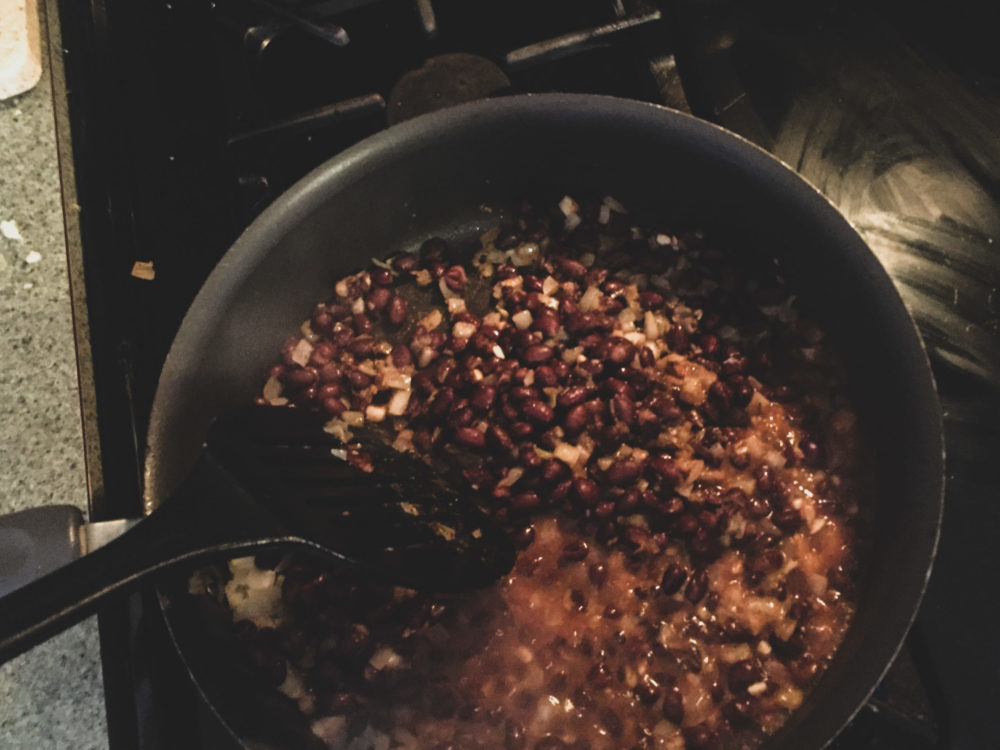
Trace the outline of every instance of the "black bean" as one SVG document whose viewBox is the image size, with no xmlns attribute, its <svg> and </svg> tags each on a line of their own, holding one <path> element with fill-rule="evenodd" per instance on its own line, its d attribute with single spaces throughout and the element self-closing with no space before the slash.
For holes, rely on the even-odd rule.
<svg viewBox="0 0 1000 750">
<path fill-rule="evenodd" d="M 652 350 L 648 347 L 643 347 L 639 352 L 640 365 L 645 368 L 653 367 L 655 363 L 655 356 Z"/>
<path fill-rule="evenodd" d="M 614 463 L 608 469 L 605 474 L 608 481 L 616 485 L 621 485 L 635 481 L 642 474 L 643 464 L 638 461 L 627 460 Z"/>
<path fill-rule="evenodd" d="M 623 337 L 613 337 L 608 341 L 606 358 L 611 362 L 620 365 L 631 362 L 636 352 L 635 345 Z"/>
<path fill-rule="evenodd" d="M 394 294 L 387 306 L 386 314 L 390 323 L 394 325 L 401 325 L 406 319 L 408 311 L 408 304 L 404 298 L 398 294 Z"/>
<path fill-rule="evenodd" d="M 555 258 L 558 269 L 567 277 L 574 280 L 583 278 L 587 271 L 587 267 L 582 263 L 574 259 L 563 257 Z"/>
<path fill-rule="evenodd" d="M 562 549 L 560 559 L 569 562 L 578 562 L 584 560 L 587 556 L 589 552 L 589 548 L 586 542 L 582 540 L 575 540 L 565 544 Z"/>
<path fill-rule="evenodd" d="M 374 325 L 370 317 L 363 313 L 353 314 L 353 325 L 357 334 L 362 335 L 369 334 L 372 330 Z"/>
<path fill-rule="evenodd" d="M 595 506 L 593 512 L 594 517 L 600 519 L 606 519 L 610 518 L 615 514 L 616 508 L 615 503 L 610 501 L 602 501 Z"/>
<path fill-rule="evenodd" d="M 531 511 L 540 506 L 541 502 L 539 495 L 533 491 L 529 491 L 514 495 L 511 500 L 511 506 L 514 510 L 522 513 Z"/>
<path fill-rule="evenodd" d="M 731 642 L 750 642 L 754 637 L 751 631 L 745 626 L 735 620 L 731 620 L 722 627 L 722 636 L 724 641 Z"/>
<path fill-rule="evenodd" d="M 590 398 L 594 393 L 593 387 L 582 385 L 571 385 L 559 393 L 557 397 L 557 405 L 563 408 L 569 408 L 582 403 Z"/>
<path fill-rule="evenodd" d="M 699 512 L 697 518 L 702 528 L 708 531 L 715 530 L 720 524 L 721 516 L 719 512 L 705 509 Z"/>
<path fill-rule="evenodd" d="M 671 350 L 679 353 L 683 353 L 687 351 L 690 345 L 689 338 L 687 334 L 679 324 L 676 324 L 669 329 L 665 335 L 666 342 Z"/>
<path fill-rule="evenodd" d="M 752 518 L 760 519 L 766 517 L 771 511 L 770 505 L 766 499 L 755 495 L 748 500 L 746 504 L 747 511 Z"/>
<path fill-rule="evenodd" d="M 661 709 L 663 716 L 669 721 L 678 725 L 683 721 L 684 713 L 683 697 L 679 689 L 674 687 L 665 693 Z"/>
<path fill-rule="evenodd" d="M 635 693 L 641 703 L 648 706 L 655 704 L 663 691 L 660 685 L 646 675 L 635 688 Z"/>
<path fill-rule="evenodd" d="M 400 273 L 406 273 L 416 271 L 419 267 L 420 263 L 417 257 L 409 254 L 403 254 L 394 258 L 391 263 L 393 269 Z"/>
<path fill-rule="evenodd" d="M 587 507 L 592 507 L 596 506 L 600 498 L 600 491 L 596 483 L 591 479 L 587 477 L 578 477 L 573 482 L 573 491 L 580 503 Z"/>
<path fill-rule="evenodd" d="M 535 530 L 534 526 L 529 524 L 521 527 L 513 533 L 513 540 L 516 545 L 521 548 L 529 546 L 535 539 Z"/>
<path fill-rule="evenodd" d="M 525 446 L 520 449 L 518 453 L 518 462 L 524 467 L 530 469 L 536 469 L 541 466 L 544 460 L 540 454 L 531 446 Z"/>
<path fill-rule="evenodd" d="M 708 572 L 704 569 L 698 569 L 691 577 L 687 584 L 684 594 L 686 599 L 695 605 L 699 601 L 706 595 L 708 588 Z"/>
<path fill-rule="evenodd" d="M 393 295 L 390 290 L 381 286 L 377 286 L 369 294 L 367 299 L 366 306 L 369 311 L 376 312 L 382 311 L 389 303 Z"/>
<path fill-rule="evenodd" d="M 558 385 L 559 379 L 552 367 L 546 365 L 542 365 L 535 370 L 535 381 L 540 387 L 545 388 L 554 387 Z"/>
<path fill-rule="evenodd" d="M 443 239 L 439 237 L 432 237 L 423 242 L 419 250 L 420 258 L 424 263 L 437 262 L 441 262 L 446 258 L 449 248 L 448 243 Z"/>
<path fill-rule="evenodd" d="M 758 491 L 766 495 L 770 495 L 776 491 L 778 487 L 778 481 L 775 477 L 773 472 L 767 464 L 761 466 L 755 471 L 756 487 Z"/>
<path fill-rule="evenodd" d="M 732 505 L 738 508 L 746 506 L 748 502 L 748 498 L 745 492 L 741 489 L 737 487 L 732 487 L 727 490 L 721 495 L 720 500 L 723 504 Z"/>
<path fill-rule="evenodd" d="M 588 570 L 588 576 L 590 581 L 596 589 L 600 589 L 606 581 L 608 577 L 608 571 L 606 566 L 602 563 L 593 563 Z"/>
<path fill-rule="evenodd" d="M 357 370 L 352 370 L 347 374 L 347 379 L 352 388 L 357 392 L 363 390 L 371 385 L 372 381 L 371 377 Z"/>
<path fill-rule="evenodd" d="M 751 725 L 752 712 L 750 700 L 732 700 L 724 704 L 721 709 L 723 715 L 732 727 L 737 728 L 745 727 Z"/>
<path fill-rule="evenodd" d="M 762 676 L 760 671 L 751 660 L 741 660 L 733 663 L 729 666 L 727 678 L 729 687 L 732 692 L 737 695 L 743 694 L 749 686 L 761 680 Z"/>
<path fill-rule="evenodd" d="M 521 408 L 526 417 L 530 420 L 540 424 L 548 424 L 553 420 L 554 416 L 553 410 L 547 404 L 540 400 L 536 399 L 529 399 L 522 403 Z"/>
<path fill-rule="evenodd" d="M 781 529 L 787 533 L 792 533 L 801 525 L 802 521 L 801 513 L 794 508 L 788 507 L 774 513 L 771 518 L 772 522 Z"/>
<path fill-rule="evenodd" d="M 744 407 L 749 404 L 753 397 L 755 391 L 753 387 L 746 378 L 733 378 L 731 382 L 732 388 L 732 404 L 738 407 Z"/>
<path fill-rule="evenodd" d="M 367 358 L 372 356 L 374 349 L 374 339 L 368 335 L 356 337 L 347 347 L 357 358 Z"/>
<path fill-rule="evenodd" d="M 454 429 L 468 426 L 472 423 L 474 416 L 472 409 L 467 406 L 453 410 L 448 419 L 448 424 Z"/>
<path fill-rule="evenodd" d="M 515 443 L 504 429 L 494 423 L 487 427 L 486 437 L 492 444 L 508 453 L 512 453 L 515 449 Z"/>
<path fill-rule="evenodd" d="M 636 415 L 634 402 L 625 393 L 615 394 L 612 400 L 612 412 L 619 421 L 628 426 L 632 426 L 635 422 Z"/>
<path fill-rule="evenodd" d="M 652 457 L 649 462 L 650 468 L 658 474 L 668 486 L 675 486 L 684 480 L 685 473 L 672 457 L 667 454 L 660 454 Z"/>
<path fill-rule="evenodd" d="M 455 437 L 458 442 L 466 446 L 473 448 L 483 448 L 486 444 L 486 437 L 485 433 L 477 429 L 466 426 L 462 426 L 455 430 Z"/>
<path fill-rule="evenodd" d="M 687 579 L 687 571 L 681 566 L 675 563 L 671 563 L 666 569 L 661 579 L 660 587 L 664 594 L 671 595 L 679 591 Z"/>
<path fill-rule="evenodd" d="M 509 431 L 513 436 L 519 439 L 527 438 L 534 433 L 534 428 L 529 422 L 517 421 L 510 424 Z"/>
<path fill-rule="evenodd" d="M 335 652 L 338 658 L 350 664 L 357 665 L 363 664 L 370 658 L 375 646 L 370 633 L 367 628 L 361 625 L 354 625 L 346 635 L 338 640 L 335 647 Z"/>
<path fill-rule="evenodd" d="M 718 407 L 723 412 L 728 411 L 731 405 L 732 396 L 732 392 L 728 385 L 722 380 L 716 380 L 710 386 L 708 390 L 708 396 Z"/>
<path fill-rule="evenodd" d="M 374 269 L 369 273 L 373 284 L 382 287 L 390 286 L 394 280 L 393 274 L 387 269 L 379 267 Z"/>
<path fill-rule="evenodd" d="M 521 358 L 524 363 L 531 364 L 540 364 L 549 361 L 554 356 L 554 351 L 552 347 L 541 344 L 536 344 L 528 347 L 523 353 Z"/>
<path fill-rule="evenodd" d="M 689 513 L 685 513 L 674 520 L 673 529 L 677 532 L 685 536 L 695 534 L 701 526 L 696 517 Z"/>
<path fill-rule="evenodd" d="M 561 325 L 561 320 L 557 313 L 548 310 L 544 310 L 534 317 L 533 322 L 533 327 L 545 337 L 550 338 L 556 336 Z"/>
<path fill-rule="evenodd" d="M 586 428 L 590 420 L 590 416 L 586 405 L 581 403 L 571 408 L 567 414 L 563 422 L 564 429 L 570 433 L 576 433 L 580 432 Z"/>
<path fill-rule="evenodd" d="M 637 510 L 641 502 L 642 496 L 637 490 L 631 489 L 623 491 L 618 488 L 616 498 L 616 510 L 623 515 L 627 515 Z"/>
</svg>

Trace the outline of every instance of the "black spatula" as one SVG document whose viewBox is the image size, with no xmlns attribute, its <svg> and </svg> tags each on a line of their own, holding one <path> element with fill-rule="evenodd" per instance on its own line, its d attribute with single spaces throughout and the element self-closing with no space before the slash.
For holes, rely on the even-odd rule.
<svg viewBox="0 0 1000 750">
<path fill-rule="evenodd" d="M 378 431 L 362 427 L 350 430 L 370 459 L 371 471 L 364 471 L 347 462 L 343 442 L 322 430 L 323 419 L 313 413 L 277 407 L 247 407 L 223 413 L 210 428 L 204 451 L 193 470 L 173 494 L 147 518 L 116 539 L 90 552 L 83 545 L 85 526 L 78 522 L 65 533 L 79 558 L 0 597 L 0 662 L 9 659 L 92 613 L 104 597 L 136 585 L 152 574 L 180 564 L 192 565 L 209 556 L 233 556 L 269 546 L 286 545 L 357 568 L 358 575 L 427 591 L 452 592 L 485 587 L 510 570 L 516 554 L 507 536 L 467 497 L 460 495 L 417 457 L 395 451 Z M 10 517 L 17 529 L 0 519 L 0 531 L 30 543 L 30 527 L 21 513 Z M 14 560 L 0 564 L 0 588 L 19 571 L 3 570 L 18 563 Z M 67 541 L 35 540 L 44 554 L 45 544 L 65 547 Z"/>
</svg>

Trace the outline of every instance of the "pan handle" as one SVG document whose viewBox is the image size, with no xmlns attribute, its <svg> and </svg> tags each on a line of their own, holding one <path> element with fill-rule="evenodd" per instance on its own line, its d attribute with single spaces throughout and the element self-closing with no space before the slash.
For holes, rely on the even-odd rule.
<svg viewBox="0 0 1000 750">
<path fill-rule="evenodd" d="M 84 525 L 82 512 L 74 506 L 64 505 L 51 505 L 27 509 L 0 517 L 0 597 L 37 579 L 79 557 L 82 553 L 82 530 Z"/>
<path fill-rule="evenodd" d="M 130 591 L 152 574 L 183 563 L 196 567 L 197 562 L 208 556 L 237 554 L 267 545 L 301 543 L 300 539 L 274 532 L 278 527 L 271 515 L 246 497 L 226 472 L 205 455 L 171 499 L 126 533 L 78 559 L 71 560 L 79 551 L 79 531 L 82 519 L 79 514 L 62 509 L 45 518 L 42 523 L 62 526 L 54 532 L 67 541 L 56 560 L 67 563 L 0 598 L 0 663 L 5 662 L 95 612 L 106 597 Z M 29 543 L 22 518 L 21 532 L 10 531 L 11 538 L 18 537 L 22 553 Z M 6 569 L 24 568 L 26 554 L 15 560 L 13 553 Z M 29 564 L 27 573 L 23 569 L 19 575 L 30 580 L 34 564 Z"/>
</svg>

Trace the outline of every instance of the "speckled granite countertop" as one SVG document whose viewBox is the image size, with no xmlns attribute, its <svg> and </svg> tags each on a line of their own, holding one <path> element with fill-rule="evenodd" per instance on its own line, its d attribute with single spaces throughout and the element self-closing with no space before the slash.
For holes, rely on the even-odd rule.
<svg viewBox="0 0 1000 750">
<path fill-rule="evenodd" d="M 75 357 L 49 73 L 45 68 L 40 84 L 28 93 L 0 103 L 0 220 L 17 225 L 3 224 L 0 239 L 0 513 L 37 505 L 70 503 L 87 508 Z M 0 668 L 0 747 L 5 750 L 94 749 L 108 747 L 96 622 L 92 618 Z"/>
</svg>

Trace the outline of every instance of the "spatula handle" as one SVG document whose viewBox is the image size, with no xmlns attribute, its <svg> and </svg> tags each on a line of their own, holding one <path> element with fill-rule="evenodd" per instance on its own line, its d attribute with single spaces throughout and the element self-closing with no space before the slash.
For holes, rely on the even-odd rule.
<svg viewBox="0 0 1000 750">
<path fill-rule="evenodd" d="M 131 590 L 151 574 L 182 563 L 193 564 L 199 559 L 212 555 L 235 555 L 248 550 L 300 540 L 274 535 L 275 521 L 253 503 L 244 502 L 239 489 L 210 458 L 203 458 L 181 488 L 165 503 L 147 518 L 117 539 L 0 598 L 0 662 L 8 660 L 95 612 L 104 598 Z"/>
</svg>

